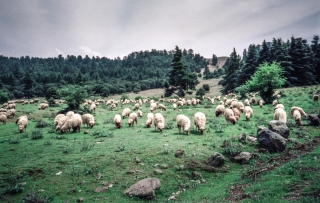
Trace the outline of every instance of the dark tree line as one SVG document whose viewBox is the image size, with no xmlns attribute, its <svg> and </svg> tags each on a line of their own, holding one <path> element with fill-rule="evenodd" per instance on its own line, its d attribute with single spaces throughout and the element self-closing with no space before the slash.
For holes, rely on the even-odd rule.
<svg viewBox="0 0 320 203">
<path fill-rule="evenodd" d="M 319 84 L 320 78 L 320 52 L 319 37 L 315 36 L 309 45 L 305 39 L 291 37 L 291 39 L 284 42 L 281 38 L 275 39 L 275 38 L 270 42 L 263 41 L 261 45 L 249 44 L 248 50 L 244 50 L 242 59 L 236 52 L 236 50 L 234 49 L 224 66 L 224 70 L 225 74 L 219 84 L 223 86 L 222 92 L 226 93 L 234 91 L 236 87 L 243 85 L 257 70 L 260 64 L 266 62 L 270 63 L 274 62 L 278 62 L 282 69 L 283 76 L 287 79 L 286 82 L 285 87 L 312 85 Z"/>
<path fill-rule="evenodd" d="M 70 85 L 78 85 L 86 88 L 87 94 L 98 94 L 103 96 L 107 96 L 111 94 L 119 94 L 127 92 L 139 92 L 143 90 L 163 87 L 169 76 L 169 72 L 171 68 L 171 63 L 175 51 L 157 50 L 153 49 L 150 51 L 133 52 L 121 59 L 119 57 L 112 59 L 104 57 L 87 57 L 69 55 L 66 57 L 60 56 L 52 58 L 42 58 L 23 56 L 19 58 L 0 55 L 0 89 L 8 93 L 10 98 L 35 97 L 45 96 L 48 89 L 52 87 L 58 88 Z M 192 49 L 186 50 L 182 50 L 182 60 L 190 71 L 199 73 L 207 64 L 206 60 L 199 54 L 194 54 Z"/>
</svg>

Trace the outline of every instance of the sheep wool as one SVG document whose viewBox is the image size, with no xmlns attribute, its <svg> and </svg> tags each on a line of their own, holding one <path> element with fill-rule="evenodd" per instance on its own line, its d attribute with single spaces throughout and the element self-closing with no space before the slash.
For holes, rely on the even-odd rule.
<svg viewBox="0 0 320 203">
<path fill-rule="evenodd" d="M 90 106 L 90 111 L 95 111 L 96 109 L 96 104 L 94 103 L 93 102 Z"/>
<path fill-rule="evenodd" d="M 70 117 L 66 117 L 64 124 L 61 126 L 60 131 L 62 133 L 63 133 L 70 130 L 72 128 L 74 133 L 75 132 L 77 131 L 79 132 L 81 131 L 81 127 L 83 122 L 81 116 L 79 114 L 75 114 Z"/>
<path fill-rule="evenodd" d="M 299 110 L 294 110 L 293 113 L 293 117 L 297 125 L 302 125 L 301 120 L 301 115 Z"/>
<path fill-rule="evenodd" d="M 248 99 L 245 99 L 244 102 L 245 107 L 246 106 L 250 106 L 250 103 Z"/>
<path fill-rule="evenodd" d="M 278 104 L 274 107 L 274 111 L 275 110 L 279 108 L 283 108 L 281 109 L 285 110 L 285 108 L 283 104 Z"/>
<path fill-rule="evenodd" d="M 153 112 L 157 107 L 157 103 L 153 102 L 151 104 L 151 100 L 150 102 L 150 112 Z"/>
<path fill-rule="evenodd" d="M 6 124 L 7 118 L 8 117 L 4 114 L 0 114 L 0 123 Z"/>
<path fill-rule="evenodd" d="M 173 105 L 173 110 L 176 110 L 177 106 L 177 104 L 173 103 L 172 107 Z"/>
<path fill-rule="evenodd" d="M 28 124 L 28 120 L 27 116 L 20 116 L 16 121 L 17 126 L 18 124 L 18 129 L 21 134 L 24 130 L 26 130 Z"/>
<path fill-rule="evenodd" d="M 231 122 L 234 126 L 236 122 L 237 121 L 234 115 L 234 111 L 233 113 L 232 109 L 225 109 L 224 113 L 225 119 L 227 122 Z"/>
<path fill-rule="evenodd" d="M 272 103 L 273 106 L 276 106 L 278 103 L 277 99 L 276 101 L 275 99 Z"/>
<path fill-rule="evenodd" d="M 202 135 L 204 130 L 205 130 L 206 118 L 205 114 L 201 112 L 198 112 L 194 114 L 194 124 L 195 124 L 198 131 L 200 131 L 201 136 Z"/>
<path fill-rule="evenodd" d="M 247 121 L 249 121 L 251 116 L 253 115 L 253 111 L 251 107 L 250 106 L 246 106 L 244 109 L 244 112 L 243 112 L 245 116 Z"/>
<path fill-rule="evenodd" d="M 138 103 L 136 103 L 133 108 L 133 111 L 138 110 L 140 108 L 140 104 Z"/>
<path fill-rule="evenodd" d="M 163 129 L 164 128 L 165 120 L 162 114 L 160 113 L 156 113 L 154 116 L 154 123 L 155 129 L 158 129 L 161 133 Z"/>
<path fill-rule="evenodd" d="M 122 116 L 123 120 L 125 117 L 129 117 L 130 113 L 131 110 L 129 108 L 125 108 L 122 112 Z"/>
<path fill-rule="evenodd" d="M 55 128 L 58 124 L 60 120 L 65 119 L 66 116 L 63 114 L 59 114 L 55 117 L 54 122 L 54 123 Z"/>
<path fill-rule="evenodd" d="M 39 110 L 43 110 L 49 107 L 50 106 L 46 103 L 40 103 L 39 108 Z"/>
<path fill-rule="evenodd" d="M 218 105 L 215 110 L 215 113 L 216 117 L 217 117 L 222 114 L 224 113 L 225 109 L 226 108 L 222 105 Z"/>
<path fill-rule="evenodd" d="M 93 116 L 94 115 L 88 114 L 84 114 L 82 118 L 83 122 L 83 124 L 87 125 L 87 127 L 93 128 L 93 127 L 95 124 L 95 120 Z"/>
<path fill-rule="evenodd" d="M 295 110 L 298 110 L 300 114 L 304 117 L 306 117 L 307 116 L 303 109 L 299 107 L 293 106 L 290 111 L 290 114 L 293 116 Z"/>
<path fill-rule="evenodd" d="M 166 111 L 166 107 L 162 104 L 160 104 L 159 103 L 158 108 L 162 110 L 160 111 Z"/>
<path fill-rule="evenodd" d="M 137 120 L 138 116 L 137 113 L 133 112 L 134 113 L 130 113 L 129 117 L 128 122 L 129 127 L 133 127 L 134 126 L 134 122 L 135 122 L 137 126 Z"/>
<path fill-rule="evenodd" d="M 149 127 L 147 128 L 151 127 L 153 119 L 154 119 L 154 114 L 152 113 L 148 113 L 147 116 L 146 127 Z"/>
<path fill-rule="evenodd" d="M 116 128 L 120 129 L 121 127 L 121 116 L 118 114 L 116 114 L 114 118 L 114 123 L 116 127 Z"/>
<path fill-rule="evenodd" d="M 143 116 L 143 112 L 140 110 L 138 110 L 137 113 L 138 117 L 142 117 Z"/>
<path fill-rule="evenodd" d="M 181 129 L 182 127 L 184 131 L 188 136 L 189 130 L 190 132 L 190 127 L 191 123 L 190 119 L 186 116 L 182 114 L 181 114 L 176 117 L 176 121 L 179 132 L 180 135 L 181 131 Z"/>
<path fill-rule="evenodd" d="M 8 117 L 12 116 L 14 119 L 16 112 L 16 110 L 14 109 L 9 109 L 7 112 L 7 117 Z"/>
<path fill-rule="evenodd" d="M 237 108 L 232 108 L 233 114 L 234 112 L 234 118 L 235 116 L 236 120 L 240 120 L 239 119 L 241 115 L 240 110 Z"/>
<path fill-rule="evenodd" d="M 277 108 L 276 110 L 275 108 L 274 116 L 274 120 L 278 120 L 284 122 L 285 124 L 287 120 L 286 116 L 287 117 L 285 110 L 282 108 Z"/>
</svg>

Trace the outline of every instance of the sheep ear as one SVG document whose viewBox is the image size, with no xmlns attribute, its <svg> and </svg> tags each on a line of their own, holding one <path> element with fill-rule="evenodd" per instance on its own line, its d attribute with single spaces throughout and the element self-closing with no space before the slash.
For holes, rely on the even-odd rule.
<svg viewBox="0 0 320 203">
<path fill-rule="evenodd" d="M 19 120 L 18 118 L 15 123 L 17 124 Z"/>
</svg>

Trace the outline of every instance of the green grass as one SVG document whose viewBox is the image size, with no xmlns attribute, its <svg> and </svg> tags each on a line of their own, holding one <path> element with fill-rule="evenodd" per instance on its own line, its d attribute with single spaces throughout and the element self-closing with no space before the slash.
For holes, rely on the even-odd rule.
<svg viewBox="0 0 320 203">
<path fill-rule="evenodd" d="M 225 165 L 212 172 L 196 167 L 189 163 L 197 163 L 201 166 L 215 152 L 227 151 L 220 147 L 226 140 L 243 151 L 254 152 L 258 145 L 238 143 L 237 136 L 243 133 L 257 135 L 257 126 L 262 125 L 267 126 L 269 121 L 273 119 L 273 106 L 267 104 L 261 108 L 257 105 L 252 106 L 254 114 L 249 123 L 242 114 L 236 125 L 227 124 L 223 116 L 216 118 L 214 112 L 215 105 L 208 109 L 204 103 L 196 107 L 186 106 L 173 112 L 171 104 L 166 103 L 167 111 L 162 112 L 166 121 L 166 126 L 162 133 L 155 131 L 154 127 L 145 128 L 146 115 L 149 110 L 148 105 L 142 105 L 143 118 L 138 118 L 138 125 L 130 128 L 127 123 L 127 118 L 122 121 L 123 128 L 117 130 L 112 122 L 115 113 L 121 114 L 123 108 L 128 107 L 133 108 L 133 104 L 121 105 L 112 111 L 103 104 L 99 105 L 94 113 L 96 124 L 92 129 L 83 126 L 80 133 L 67 133 L 62 135 L 52 130 L 54 114 L 67 106 L 54 107 L 44 110 L 38 110 L 38 104 L 23 105 L 17 104 L 17 116 L 28 114 L 29 124 L 25 133 L 19 133 L 14 119 L 9 119 L 6 125 L 0 125 L 0 181 L 1 202 L 21 202 L 27 193 L 34 191 L 42 198 L 46 196 L 54 198 L 54 202 L 74 202 L 81 197 L 85 198 L 85 202 L 142 202 L 147 200 L 126 197 L 123 193 L 129 186 L 146 177 L 156 177 L 160 179 L 162 185 L 160 189 L 156 191 L 154 202 L 166 202 L 172 194 L 181 191 L 176 197 L 176 202 L 227 202 L 231 188 L 236 185 L 241 184 L 249 185 L 243 189 L 247 198 L 239 198 L 244 202 L 289 202 L 285 197 L 292 195 L 293 191 L 301 189 L 301 194 L 296 201 L 315 202 L 312 193 L 320 190 L 319 180 L 320 151 L 319 147 L 308 153 L 281 165 L 273 170 L 263 173 L 255 180 L 251 178 L 243 178 L 244 173 L 255 168 L 255 160 L 251 160 L 249 164 L 244 166 L 227 159 Z M 308 113 L 320 111 L 320 103 L 313 103 L 311 94 L 320 87 L 313 86 L 304 88 L 282 90 L 286 96 L 278 100 L 285 105 L 289 124 L 294 122 L 289 114 L 291 106 L 300 106 Z M 302 143 L 308 142 L 313 138 L 320 135 L 319 128 L 308 126 L 301 128 L 291 125 L 290 138 L 295 138 Z M 191 119 L 192 125 L 189 135 L 179 134 L 174 120 L 178 114 L 185 114 Z M 206 130 L 203 135 L 199 134 L 193 124 L 193 114 L 199 111 L 204 112 L 207 118 Z M 94 189 L 102 186 L 102 180 L 114 185 L 107 192 L 95 193 Z M 266 161 L 273 157 L 284 155 L 284 153 L 260 154 L 262 161 Z M 159 175 L 153 174 L 157 164 L 166 164 L 168 168 L 162 169 L 163 173 Z M 177 149 L 183 149 L 185 153 L 182 158 L 174 158 Z M 192 175 L 193 170 L 201 173 L 202 178 L 198 180 L 193 180 Z M 40 131 L 43 137 L 32 139 L 33 131 Z M 288 143 L 286 148 L 293 147 L 295 143 Z M 138 164 L 134 160 L 137 156 L 142 163 Z M 100 173 L 103 177 L 97 181 L 96 176 Z M 309 167 L 307 171 L 298 167 Z M 60 171 L 62 175 L 55 175 Z M 88 130 L 88 134 L 83 133 Z"/>
</svg>

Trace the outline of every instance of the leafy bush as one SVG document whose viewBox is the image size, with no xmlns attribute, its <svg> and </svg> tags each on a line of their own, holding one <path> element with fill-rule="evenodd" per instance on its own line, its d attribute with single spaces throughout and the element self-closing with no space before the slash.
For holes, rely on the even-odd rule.
<svg viewBox="0 0 320 203">
<path fill-rule="evenodd" d="M 209 84 L 203 84 L 203 86 L 202 86 L 205 91 L 210 91 L 210 87 Z"/>
<path fill-rule="evenodd" d="M 22 200 L 24 201 L 22 202 L 29 203 L 45 203 L 52 202 L 53 198 L 54 197 L 50 197 L 46 195 L 42 198 L 39 196 L 38 192 L 37 192 L 33 189 L 31 190 L 24 196 Z"/>
<path fill-rule="evenodd" d="M 8 93 L 1 90 L 0 91 L 0 103 L 4 103 L 8 101 L 9 100 Z"/>
<path fill-rule="evenodd" d="M 38 120 L 35 126 L 37 128 L 43 128 L 48 126 L 49 124 L 44 121 L 45 120 L 39 119 L 41 120 Z"/>
<path fill-rule="evenodd" d="M 31 140 L 35 140 L 43 138 L 43 136 L 42 131 L 38 130 L 33 130 L 31 135 L 30 138 Z"/>
</svg>

